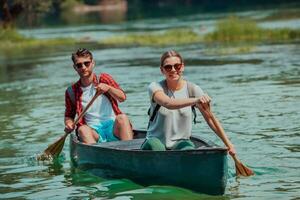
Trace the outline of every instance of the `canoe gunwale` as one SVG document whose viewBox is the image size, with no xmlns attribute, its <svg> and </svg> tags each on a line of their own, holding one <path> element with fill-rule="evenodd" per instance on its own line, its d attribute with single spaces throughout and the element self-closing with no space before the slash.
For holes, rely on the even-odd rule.
<svg viewBox="0 0 300 200">
<path fill-rule="evenodd" d="M 129 141 L 119 141 L 102 143 L 94 144 L 85 144 L 79 141 L 76 135 L 75 134 L 71 134 L 71 139 L 76 145 L 80 145 L 85 146 L 91 148 L 104 149 L 112 151 L 132 152 L 145 153 L 151 153 L 156 152 L 168 154 L 171 153 L 182 153 L 182 152 L 194 154 L 194 153 L 207 152 L 212 152 L 210 153 L 217 152 L 223 152 L 227 154 L 227 148 L 219 146 L 210 141 L 206 141 L 200 137 L 198 136 L 192 135 L 191 139 L 195 141 L 199 141 L 203 143 L 208 146 L 187 150 L 177 150 L 157 151 L 147 150 L 135 149 L 131 149 L 117 148 L 113 146 L 110 146 L 110 144 L 119 143 L 124 143 L 128 142 L 129 146 L 132 141 L 137 140 L 138 139 L 134 139 Z M 140 131 L 144 134 L 146 132 L 144 131 Z M 140 130 L 134 130 L 136 131 L 134 132 L 138 131 Z"/>
</svg>

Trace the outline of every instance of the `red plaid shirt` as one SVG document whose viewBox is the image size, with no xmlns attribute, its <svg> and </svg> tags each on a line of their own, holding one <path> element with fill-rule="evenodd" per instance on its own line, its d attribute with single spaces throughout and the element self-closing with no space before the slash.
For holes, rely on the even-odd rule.
<svg viewBox="0 0 300 200">
<path fill-rule="evenodd" d="M 76 83 L 72 85 L 72 89 L 75 97 L 75 106 L 73 103 L 69 94 L 66 89 L 65 96 L 65 117 L 68 117 L 74 119 L 76 114 L 79 116 L 83 109 L 82 106 L 82 96 L 83 92 L 81 88 L 81 85 L 80 78 Z M 99 77 L 99 83 L 104 83 L 113 87 L 117 89 L 119 89 L 123 91 L 119 86 L 117 82 L 108 74 L 104 73 L 101 73 Z M 114 99 L 108 92 L 103 94 L 107 96 L 107 97 L 111 103 L 113 111 L 114 111 L 115 115 L 118 115 L 122 113 L 118 106 L 118 103 L 116 99 Z M 84 117 L 77 123 L 77 128 L 84 124 L 86 124 L 84 118 Z M 97 78 L 95 74 L 93 74 L 93 83 L 96 87 L 98 85 Z"/>
</svg>

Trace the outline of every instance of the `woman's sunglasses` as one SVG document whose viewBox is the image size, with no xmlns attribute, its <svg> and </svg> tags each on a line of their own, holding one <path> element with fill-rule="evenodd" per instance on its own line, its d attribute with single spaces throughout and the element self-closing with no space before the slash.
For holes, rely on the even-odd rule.
<svg viewBox="0 0 300 200">
<path fill-rule="evenodd" d="M 81 69 L 83 66 L 84 64 L 85 67 L 89 67 L 91 65 L 91 61 L 87 61 L 80 63 L 76 63 L 75 65 L 77 69 Z"/>
<path fill-rule="evenodd" d="M 178 71 L 181 69 L 182 65 L 182 63 L 177 63 L 173 65 L 167 64 L 169 65 L 164 65 L 163 68 L 168 72 L 170 72 L 173 68 L 173 66 L 175 70 Z"/>
</svg>

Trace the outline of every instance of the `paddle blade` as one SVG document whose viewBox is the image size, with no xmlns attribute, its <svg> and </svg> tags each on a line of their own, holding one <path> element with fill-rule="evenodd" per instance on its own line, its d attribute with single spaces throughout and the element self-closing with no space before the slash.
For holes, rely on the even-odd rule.
<svg viewBox="0 0 300 200">
<path fill-rule="evenodd" d="M 246 177 L 254 175 L 254 173 L 251 169 L 244 165 L 241 161 L 236 158 L 236 156 L 233 156 L 235 163 L 236 171 L 236 175 L 239 176 L 244 176 Z"/>
<path fill-rule="evenodd" d="M 68 134 L 65 134 L 56 141 L 52 144 L 48 146 L 48 148 L 44 150 L 44 152 L 40 155 L 39 155 L 37 159 L 40 160 L 48 160 L 53 159 L 53 158 L 58 156 L 61 152 L 63 148 L 66 138 Z"/>
</svg>

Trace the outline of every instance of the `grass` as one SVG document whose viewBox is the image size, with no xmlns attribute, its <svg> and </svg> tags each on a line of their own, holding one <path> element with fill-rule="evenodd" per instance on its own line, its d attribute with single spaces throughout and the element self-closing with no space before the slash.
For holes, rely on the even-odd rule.
<svg viewBox="0 0 300 200">
<path fill-rule="evenodd" d="M 130 34 L 122 36 L 116 36 L 96 42 L 96 41 L 88 42 L 98 46 L 159 46 L 171 46 L 201 43 L 205 44 L 208 46 L 222 45 L 227 48 L 221 50 L 223 53 L 227 51 L 228 47 L 234 47 L 237 43 L 239 48 L 234 48 L 229 51 L 234 52 L 244 52 L 251 51 L 253 45 L 257 43 L 281 43 L 299 41 L 300 37 L 300 30 L 288 29 L 266 29 L 259 27 L 255 21 L 247 19 L 242 19 L 235 17 L 231 17 L 217 22 L 215 31 L 201 36 L 190 28 L 182 29 L 173 29 L 158 33 L 158 32 L 138 34 Z M 83 41 L 77 40 L 70 38 L 62 38 L 41 40 L 32 38 L 27 38 L 19 34 L 16 30 L 12 29 L 4 30 L 0 28 L 0 52 L 11 53 L 18 51 L 25 52 L 29 49 L 39 49 L 43 50 L 52 49 L 56 49 L 60 47 L 69 47 L 82 45 Z"/>
<path fill-rule="evenodd" d="M 0 32 L 0 51 L 7 53 L 15 51 L 25 51 L 29 49 L 33 49 L 40 48 L 38 49 L 47 48 L 51 48 L 59 46 L 68 46 L 76 44 L 77 41 L 73 39 L 69 38 L 46 39 L 42 40 L 38 39 L 30 38 L 25 37 L 20 34 L 14 29 L 1 29 Z"/>
<path fill-rule="evenodd" d="M 18 42 L 23 41 L 26 39 L 23 36 L 18 33 L 17 32 L 15 29 L 5 29 L 1 28 L 0 31 L 0 41 L 3 42 Z"/>
<path fill-rule="evenodd" d="M 124 46 L 125 45 L 144 46 L 142 45 L 151 46 L 156 46 L 177 45 L 196 43 L 201 42 L 201 37 L 190 29 L 176 29 L 172 30 L 169 30 L 163 33 L 158 33 L 134 34 L 130 34 L 123 36 L 119 36 L 113 37 L 103 40 L 100 41 L 101 44 L 108 45 Z"/>
<path fill-rule="evenodd" d="M 195 43 L 204 43 L 208 44 L 215 43 L 222 43 L 227 45 L 230 43 L 244 43 L 269 42 L 288 42 L 298 40 L 300 39 L 300 30 L 284 29 L 266 29 L 259 27 L 255 21 L 247 19 L 240 19 L 236 17 L 229 17 L 229 18 L 219 21 L 216 26 L 216 30 L 203 36 L 199 35 L 191 29 L 175 29 L 167 31 L 163 33 L 130 34 L 122 36 L 117 36 L 106 39 L 99 42 L 102 44 L 116 46 L 155 46 L 178 45 L 188 44 Z"/>
<path fill-rule="evenodd" d="M 241 42 L 247 42 L 245 43 L 254 42 L 286 42 L 298 40 L 300 39 L 300 30 L 295 30 L 284 28 L 286 29 L 266 29 L 259 27 L 255 21 L 246 19 L 240 19 L 236 17 L 231 17 L 221 21 L 217 23 L 217 27 L 215 31 L 206 35 L 204 38 L 206 42 L 218 42 L 222 43 Z"/>
</svg>

